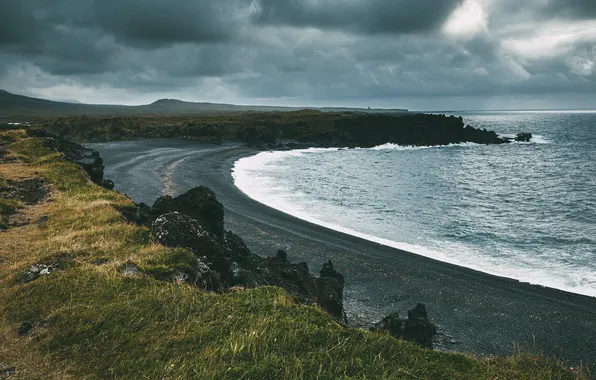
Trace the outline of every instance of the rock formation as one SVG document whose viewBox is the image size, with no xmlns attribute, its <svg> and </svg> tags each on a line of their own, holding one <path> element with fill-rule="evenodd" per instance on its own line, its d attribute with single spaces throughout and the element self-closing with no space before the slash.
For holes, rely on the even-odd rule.
<svg viewBox="0 0 596 380">
<path fill-rule="evenodd" d="M 413 342 L 421 346 L 432 349 L 433 347 L 432 338 L 437 332 L 435 325 L 431 323 L 428 317 L 426 307 L 422 304 L 418 304 L 415 308 L 409 311 L 407 319 L 401 319 L 398 313 L 393 313 L 387 316 L 373 326 L 372 331 L 387 333 L 399 339 Z"/>
<path fill-rule="evenodd" d="M 140 203 L 135 213 L 127 212 L 128 218 L 136 222 L 150 226 L 156 237 L 164 246 L 189 248 L 201 263 L 205 263 L 209 270 L 202 269 L 202 273 L 193 276 L 197 285 L 206 289 L 219 291 L 238 286 L 247 288 L 268 285 L 282 287 L 304 304 L 317 303 L 340 322 L 346 321 L 343 303 L 344 277 L 335 270 L 331 261 L 327 262 L 323 267 L 318 278 L 311 274 L 307 264 L 303 262 L 298 264 L 290 262 L 286 252 L 280 251 L 273 257 L 263 258 L 252 253 L 239 236 L 224 230 L 224 218 L 223 207 L 211 190 L 202 186 L 194 188 L 183 194 L 174 198 L 168 196 L 158 198 L 152 207 Z"/>
</svg>

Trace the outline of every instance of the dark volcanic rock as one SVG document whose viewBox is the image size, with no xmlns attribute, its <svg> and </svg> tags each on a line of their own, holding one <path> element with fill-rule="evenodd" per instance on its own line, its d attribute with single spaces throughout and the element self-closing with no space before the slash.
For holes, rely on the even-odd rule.
<svg viewBox="0 0 596 380">
<path fill-rule="evenodd" d="M 197 187 L 175 198 L 168 196 L 158 198 L 152 207 L 140 204 L 135 212 L 126 209 L 127 218 L 149 225 L 159 241 L 166 246 L 189 248 L 210 271 L 202 270 L 206 274 L 194 273 L 190 277 L 199 279 L 197 283 L 204 288 L 220 290 L 236 286 L 251 287 L 270 285 L 282 287 L 303 303 L 312 304 L 316 302 L 339 321 L 344 322 L 343 297 L 344 277 L 333 268 L 333 264 L 329 262 L 324 265 L 318 278 L 312 275 L 306 263 L 291 263 L 286 252 L 278 251 L 275 257 L 263 258 L 253 254 L 240 237 L 229 231 L 225 232 L 223 228 L 224 219 L 223 208 L 212 191 L 205 187 Z"/>
<path fill-rule="evenodd" d="M 527 132 L 525 133 L 520 133 L 516 135 L 515 140 L 515 141 L 520 142 L 530 142 L 532 138 L 533 137 L 531 133 L 527 133 Z"/>
<path fill-rule="evenodd" d="M 224 226 L 224 215 L 223 206 L 217 199 L 214 192 L 206 187 L 200 186 L 192 189 L 181 195 L 174 198 L 170 196 L 164 196 L 157 199 L 152 207 L 150 208 L 143 204 L 139 205 L 139 209 L 140 213 L 138 219 L 143 222 L 151 222 L 164 214 L 174 212 L 180 212 L 200 222 L 205 230 L 215 235 L 219 240 L 223 241 L 225 233 Z"/>
<path fill-rule="evenodd" d="M 373 326 L 372 331 L 387 333 L 397 338 L 413 342 L 421 346 L 432 349 L 433 347 L 432 338 L 437 332 L 436 327 L 430 321 L 427 314 L 426 307 L 419 303 L 414 309 L 408 311 L 408 318 L 404 320 L 400 318 L 398 313 L 393 313 L 387 316 L 382 320 Z"/>
<path fill-rule="evenodd" d="M 400 318 L 399 313 L 395 312 L 385 317 L 379 322 L 374 325 L 370 330 L 382 333 L 387 333 L 397 338 L 402 338 L 405 322 L 406 321 Z"/>
<path fill-rule="evenodd" d="M 216 237 L 197 220 L 178 212 L 170 212 L 159 217 L 153 222 L 151 227 L 160 242 L 166 246 L 190 248 L 199 257 L 205 257 L 211 264 L 212 269 L 218 273 L 223 282 L 230 283 L 232 276 L 231 268 L 232 262 L 225 249 Z"/>
<path fill-rule="evenodd" d="M 317 281 L 318 291 L 318 303 L 332 315 L 339 320 L 346 320 L 343 304 L 344 276 L 335 270 L 330 259 L 328 262 L 324 264 L 320 272 L 320 276 Z"/>
<path fill-rule="evenodd" d="M 419 304 L 413 309 L 408 312 L 408 318 L 405 324 L 403 337 L 406 340 L 414 342 L 424 347 L 433 349 L 432 338 L 437 332 L 436 327 L 429 320 L 426 308 L 423 304 Z"/>
</svg>

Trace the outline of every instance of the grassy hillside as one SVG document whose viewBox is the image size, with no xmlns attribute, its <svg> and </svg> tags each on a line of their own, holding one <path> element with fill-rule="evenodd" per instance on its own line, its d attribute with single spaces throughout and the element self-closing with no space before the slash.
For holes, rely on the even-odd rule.
<svg viewBox="0 0 596 380">
<path fill-rule="evenodd" d="M 564 365 L 548 358 L 519 354 L 508 357 L 485 359 L 430 351 L 391 337 L 340 326 L 318 308 L 300 305 L 281 289 L 268 287 L 217 294 L 206 293 L 184 283 L 158 281 L 149 274 L 158 271 L 182 271 L 195 259 L 190 252 L 182 249 L 168 249 L 156 243 L 147 229 L 126 222 L 116 208 L 131 206 L 131 201 L 124 196 L 93 184 L 84 171 L 44 146 L 42 138 L 26 138 L 23 131 L 2 132 L 2 138 L 10 155 L 18 157 L 17 161 L 8 160 L 0 165 L 0 188 L 11 181 L 42 177 L 49 194 L 42 202 L 30 205 L 4 198 L 0 202 L 0 213 L 10 216 L 10 224 L 19 223 L 0 235 L 0 378 L 18 379 L 73 378 L 132 378 L 327 379 L 347 378 L 370 379 L 576 379 L 588 377 L 583 370 L 569 371 Z M 27 275 L 35 264 L 38 271 L 39 279 Z"/>
</svg>

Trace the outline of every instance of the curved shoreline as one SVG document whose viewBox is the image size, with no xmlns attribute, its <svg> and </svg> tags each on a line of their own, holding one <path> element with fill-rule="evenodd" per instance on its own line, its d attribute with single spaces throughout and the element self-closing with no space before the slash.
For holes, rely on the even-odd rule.
<svg viewBox="0 0 596 380">
<path fill-rule="evenodd" d="M 440 349 L 470 352 L 480 355 L 511 354 L 514 343 L 524 350 L 556 355 L 575 363 L 593 364 L 596 360 L 596 299 L 499 277 L 435 260 L 352 236 L 304 221 L 252 200 L 235 186 L 230 172 L 236 160 L 256 152 L 248 148 L 223 146 L 219 149 L 197 153 L 175 167 L 171 176 L 175 188 L 187 188 L 201 184 L 213 189 L 225 208 L 227 228 L 242 236 L 251 249 L 261 255 L 273 255 L 278 248 L 287 249 L 291 259 L 308 261 L 311 268 L 317 268 L 330 257 L 339 271 L 346 275 L 346 310 L 353 325 L 366 325 L 394 311 L 404 312 L 418 302 L 426 303 L 431 318 L 443 334 L 438 341 Z M 110 172 L 110 160 L 106 159 L 108 177 L 117 180 L 125 174 L 121 171 Z M 129 173 L 136 167 L 125 167 Z M 134 193 L 130 193 L 133 199 L 137 200 Z"/>
<path fill-rule="evenodd" d="M 339 151 L 342 148 L 315 148 L 284 151 L 268 151 L 242 157 L 234 163 L 232 170 L 233 184 L 251 199 L 264 205 L 307 222 L 332 230 L 382 245 L 409 252 L 445 263 L 467 268 L 490 275 L 507 278 L 521 282 L 559 290 L 570 293 L 592 297 L 596 297 L 596 288 L 568 286 L 554 277 L 545 277 L 544 274 L 548 272 L 546 268 L 533 268 L 543 275 L 534 277 L 535 281 L 528 279 L 528 275 L 532 274 L 532 269 L 522 272 L 511 270 L 511 266 L 490 265 L 483 261 L 475 262 L 446 255 L 440 250 L 405 242 L 394 240 L 390 237 L 385 237 L 351 228 L 322 217 L 311 216 L 310 212 L 293 206 L 291 201 L 275 197 L 269 197 L 267 192 L 262 193 L 263 186 L 257 186 L 253 189 L 251 170 L 262 165 L 266 166 L 272 163 L 276 168 L 279 162 L 283 165 L 284 159 L 298 155 Z M 440 147 L 403 147 L 390 144 L 385 145 L 371 149 L 376 150 L 401 150 L 458 147 L 467 146 L 466 143 Z M 538 144 L 548 143 L 542 137 Z M 272 186 L 277 187 L 277 183 Z M 479 144 L 468 143 L 474 145 Z"/>
</svg>

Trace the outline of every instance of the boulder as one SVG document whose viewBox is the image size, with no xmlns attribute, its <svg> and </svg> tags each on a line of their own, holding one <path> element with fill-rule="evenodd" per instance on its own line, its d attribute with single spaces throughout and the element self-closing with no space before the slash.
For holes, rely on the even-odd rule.
<svg viewBox="0 0 596 380">
<path fill-rule="evenodd" d="M 204 186 L 196 187 L 177 197 L 165 196 L 157 199 L 149 212 L 148 219 L 154 219 L 163 214 L 171 212 L 180 212 L 200 222 L 202 226 L 210 232 L 214 234 L 218 239 L 223 240 L 225 235 L 224 224 L 224 215 L 223 206 L 217 199 L 213 191 Z"/>
<path fill-rule="evenodd" d="M 433 347 L 432 338 L 437 332 L 435 325 L 431 323 L 428 317 L 427 311 L 424 305 L 419 303 L 416 307 L 408 312 L 408 318 L 405 323 L 403 339 L 414 342 L 421 346 L 432 349 Z"/>
<path fill-rule="evenodd" d="M 232 277 L 231 268 L 231 260 L 216 237 L 209 231 L 197 220 L 178 212 L 170 212 L 159 217 L 153 222 L 151 228 L 160 242 L 166 246 L 190 248 L 197 257 L 205 257 L 211 264 L 211 268 L 219 274 L 222 281 L 228 283 Z"/>
<path fill-rule="evenodd" d="M 408 319 L 401 319 L 398 313 L 393 313 L 387 316 L 373 326 L 371 330 L 376 332 L 387 333 L 397 338 L 412 342 L 423 347 L 431 349 L 433 348 L 432 338 L 437 332 L 435 325 L 430 322 L 426 308 L 423 304 L 419 304 L 414 308 L 408 312 Z"/>
<path fill-rule="evenodd" d="M 527 133 L 527 132 L 525 133 L 518 133 L 515 138 L 515 141 L 520 142 L 530 142 L 533 136 L 531 133 Z"/>
<path fill-rule="evenodd" d="M 328 262 L 324 264 L 320 272 L 320 276 L 317 280 L 317 297 L 319 305 L 337 319 L 341 321 L 346 321 L 346 317 L 343 305 L 344 276 L 335 270 L 330 259 Z"/>
</svg>

